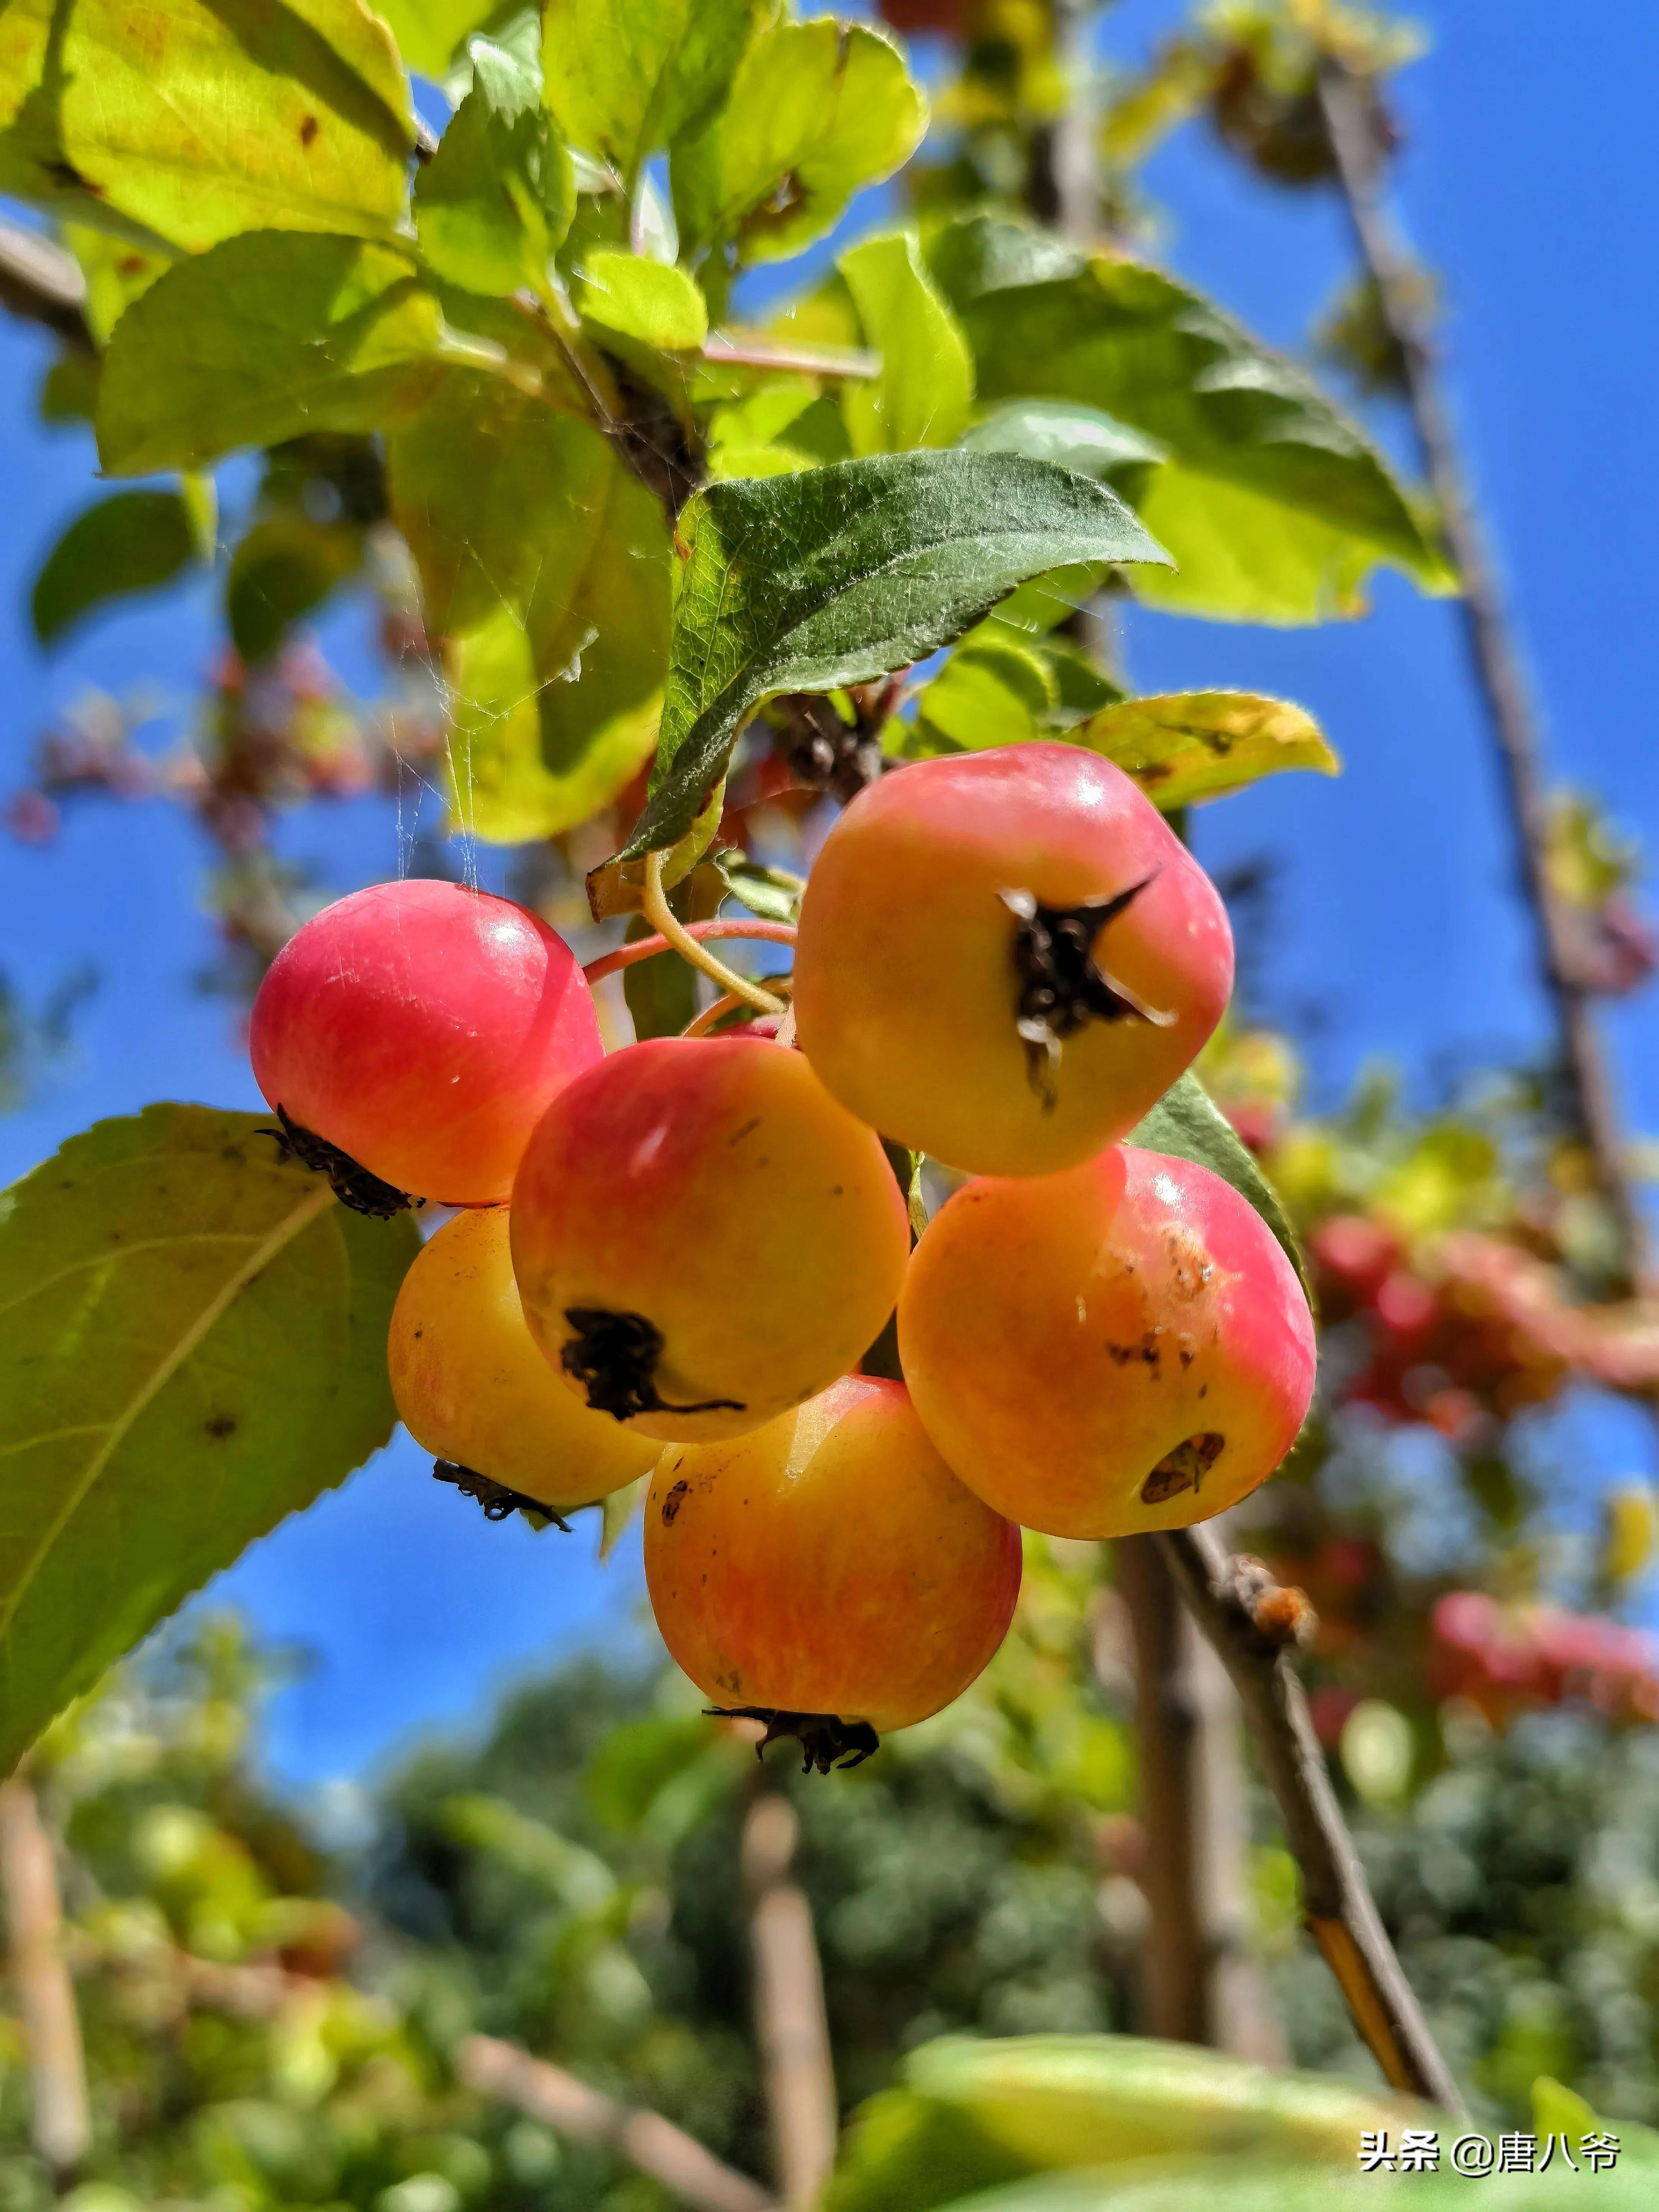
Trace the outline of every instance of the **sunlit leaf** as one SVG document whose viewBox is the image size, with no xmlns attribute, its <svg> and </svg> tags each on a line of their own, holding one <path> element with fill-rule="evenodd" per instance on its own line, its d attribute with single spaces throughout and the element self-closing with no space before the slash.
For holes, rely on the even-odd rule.
<svg viewBox="0 0 1659 2212">
<path fill-rule="evenodd" d="M 914 237 L 903 234 L 867 240 L 842 256 L 838 265 L 857 307 L 866 343 L 881 356 L 880 374 L 874 380 L 852 383 L 845 393 L 843 410 L 854 453 L 863 454 L 952 445 L 963 429 L 973 396 L 973 363 L 967 343 L 951 313 L 925 270 Z"/>
<path fill-rule="evenodd" d="M 610 163 L 630 189 L 647 156 L 674 142 L 726 93 L 755 23 L 773 13 L 771 0 L 548 0 L 544 15 L 544 64 L 548 104 L 573 143 Z"/>
<path fill-rule="evenodd" d="M 501 0 L 374 0 L 374 11 L 389 25 L 406 66 L 428 78 L 441 82 L 468 34 L 487 28 L 502 12 Z"/>
<path fill-rule="evenodd" d="M 246 1546 L 335 1483 L 389 1437 L 393 1421 L 384 1351 L 392 1303 L 419 1240 L 410 1215 L 380 1223 L 343 1210 L 322 1179 L 281 1161 L 258 1115 L 163 1104 L 93 1127 L 0 1198 L 0 1771 L 7 1770 L 52 1715 Z"/>
<path fill-rule="evenodd" d="M 1107 480 L 1142 470 L 1167 458 L 1167 449 L 1158 441 L 1096 409 L 1073 403 L 1032 399 L 1011 402 L 982 418 L 963 434 L 961 441 L 969 450 L 1018 452 Z"/>
<path fill-rule="evenodd" d="M 692 253 L 732 239 L 742 260 L 787 258 L 829 229 L 857 189 L 892 174 L 912 154 L 925 129 L 926 105 L 894 44 L 866 26 L 820 18 L 802 23 L 782 22 L 757 36 L 741 61 L 725 106 L 674 149 L 670 168 L 683 250 Z"/>
<path fill-rule="evenodd" d="M 470 46 L 474 79 L 415 187 L 415 215 L 422 253 L 438 274 L 477 293 L 507 295 L 524 286 L 544 289 L 548 262 L 570 228 L 576 189 L 569 156 L 542 103 L 540 72 L 501 46 L 478 37 Z"/>
<path fill-rule="evenodd" d="M 572 295 L 585 319 L 624 337 L 665 351 L 696 350 L 708 336 L 708 317 L 703 295 L 694 278 L 683 270 L 618 249 L 600 247 L 586 252 L 577 272 Z"/>
<path fill-rule="evenodd" d="M 1073 738 L 1123 769 L 1160 807 L 1169 811 L 1214 798 L 1285 769 L 1303 769 L 1329 775 L 1340 774 L 1341 763 L 1308 712 L 1287 702 L 1238 692 L 1202 692 L 1133 698 L 1109 706 L 1071 732 Z"/>
</svg>

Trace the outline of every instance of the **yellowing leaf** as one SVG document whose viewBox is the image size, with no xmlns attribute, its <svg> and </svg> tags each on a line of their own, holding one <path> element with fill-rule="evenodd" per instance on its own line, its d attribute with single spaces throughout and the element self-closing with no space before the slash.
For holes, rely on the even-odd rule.
<svg viewBox="0 0 1659 2212">
<path fill-rule="evenodd" d="M 1331 775 L 1340 773 L 1341 763 L 1310 714 L 1290 702 L 1246 693 L 1222 691 L 1156 696 L 1127 700 L 1107 707 L 1074 730 L 1073 738 L 1115 763 L 1135 780 L 1160 808 L 1167 811 L 1207 800 L 1281 770 L 1301 768 Z"/>
<path fill-rule="evenodd" d="M 744 261 L 786 258 L 830 228 L 856 190 L 893 173 L 912 154 L 925 129 L 926 105 L 894 44 L 866 26 L 820 18 L 802 23 L 783 22 L 757 35 L 741 60 L 725 106 L 672 151 L 671 169 L 683 251 L 695 252 L 732 238 Z"/>
<path fill-rule="evenodd" d="M 501 14 L 499 0 L 375 0 L 374 11 L 389 25 L 406 66 L 428 78 L 442 80 L 464 40 Z"/>
<path fill-rule="evenodd" d="M 853 384 L 845 393 L 843 410 L 854 453 L 862 454 L 954 445 L 965 426 L 973 396 L 973 361 L 961 328 L 927 273 L 913 236 L 900 234 L 868 240 L 842 255 L 838 264 L 856 304 L 866 343 L 881 356 L 881 372 L 874 381 Z"/>
<path fill-rule="evenodd" d="M 666 351 L 694 350 L 701 347 L 709 330 L 707 305 L 696 281 L 684 270 L 613 247 L 594 247 L 585 253 L 573 287 L 574 298 L 584 318 L 617 333 Z"/>
<path fill-rule="evenodd" d="M 720 99 L 731 81 L 756 20 L 773 12 L 769 0 L 548 0 L 544 17 L 544 63 L 549 105 L 572 142 L 611 164 L 629 188 L 650 153 L 669 145 Z"/>
</svg>

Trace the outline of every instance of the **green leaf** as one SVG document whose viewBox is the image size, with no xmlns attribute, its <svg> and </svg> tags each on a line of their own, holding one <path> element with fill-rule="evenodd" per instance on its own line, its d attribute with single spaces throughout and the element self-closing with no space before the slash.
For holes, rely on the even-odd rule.
<svg viewBox="0 0 1659 2212">
<path fill-rule="evenodd" d="M 941 672 L 921 693 L 915 735 L 918 743 L 906 744 L 904 750 L 974 750 L 1031 740 L 1053 734 L 1049 721 L 1060 702 L 1057 683 L 1039 650 L 1012 635 L 994 634 L 987 623 L 951 656 Z"/>
<path fill-rule="evenodd" d="M 384 1356 L 392 1302 L 419 1241 L 410 1216 L 378 1223 L 342 1209 L 321 1179 L 280 1159 L 258 1115 L 163 1104 L 80 1134 L 0 1200 L 0 1480 L 6 1501 L 0 1516 L 0 1771 L 6 1771 L 54 1715 L 191 1592 L 289 1514 L 307 1505 L 387 1440 L 394 1420 Z"/>
<path fill-rule="evenodd" d="M 572 142 L 610 163 L 629 191 L 649 154 L 669 145 L 709 110 L 727 89 L 756 21 L 773 13 L 770 0 L 549 0 L 545 9 L 544 59 L 549 105 Z"/>
<path fill-rule="evenodd" d="M 411 70 L 435 82 L 443 80 L 460 46 L 471 33 L 484 29 L 503 13 L 501 0 L 375 0 L 375 11 L 390 27 L 405 64 Z"/>
<path fill-rule="evenodd" d="M 1317 1316 L 1317 1301 L 1304 1254 L 1281 1200 L 1230 1122 L 1208 1096 L 1197 1077 L 1188 1071 L 1133 1130 L 1127 1141 L 1139 1147 L 1204 1165 L 1231 1186 L 1262 1218 L 1293 1265 L 1311 1310 Z"/>
<path fill-rule="evenodd" d="M 439 275 L 477 294 L 507 296 L 524 286 L 544 291 L 550 258 L 568 233 L 575 208 L 575 185 L 569 156 L 542 103 L 540 71 L 486 38 L 474 38 L 469 48 L 474 79 L 415 187 L 415 215 L 422 253 Z"/>
<path fill-rule="evenodd" d="M 495 380 L 457 375 L 412 422 L 390 434 L 387 448 L 392 512 L 419 564 L 428 628 L 453 641 L 449 659 L 455 695 L 451 766 L 454 819 L 489 841 L 514 842 L 558 834 L 611 801 L 651 754 L 667 651 L 670 550 L 660 509 L 598 434 Z"/>
<path fill-rule="evenodd" d="M 187 503 L 178 491 L 145 489 L 114 493 L 82 513 L 66 529 L 43 564 L 32 593 L 31 611 L 35 635 L 43 645 L 52 645 L 76 623 L 112 600 L 153 591 L 170 582 L 200 555 L 197 531 Z"/>
<path fill-rule="evenodd" d="M 759 33 L 744 54 L 723 108 L 672 151 L 671 173 L 683 252 L 692 256 L 730 239 L 742 261 L 787 258 L 831 227 L 855 191 L 890 174 L 908 160 L 926 130 L 926 104 L 896 45 L 867 27 L 822 18 L 802 23 L 782 21 Z"/>
<path fill-rule="evenodd" d="M 1017 456 L 947 452 L 875 457 L 763 481 L 736 480 L 708 486 L 681 515 L 681 560 L 653 797 L 619 860 L 630 860 L 682 837 L 722 775 L 742 718 L 767 695 L 786 690 L 824 691 L 901 669 L 954 639 L 1023 580 L 1073 561 L 1158 561 L 1161 551 L 1112 493 L 1088 480 Z"/>
<path fill-rule="evenodd" d="M 226 613 L 233 642 L 246 664 L 254 665 L 268 658 L 282 643 L 291 625 L 321 604 L 361 564 L 361 533 L 349 526 L 315 524 L 302 517 L 275 517 L 255 524 L 241 538 L 232 558 L 226 586 Z"/>
<path fill-rule="evenodd" d="M 1270 774 L 1300 768 L 1332 776 L 1340 773 L 1340 762 L 1310 714 L 1290 702 L 1247 693 L 1223 691 L 1152 696 L 1111 704 L 1072 732 L 1074 740 L 1109 758 L 1135 780 L 1159 807 L 1169 811 L 1243 787 Z"/>
<path fill-rule="evenodd" d="M 1138 472 L 1168 458 L 1168 449 L 1158 441 L 1094 408 L 1067 402 L 1018 399 L 999 409 L 969 428 L 960 441 L 969 450 L 1018 452 L 1106 480 L 1133 471 Z"/>
<path fill-rule="evenodd" d="M 103 227 L 134 225 L 184 251 L 198 252 L 240 232 L 268 228 L 369 234 L 390 233 L 403 214 L 412 135 L 407 86 L 387 28 L 356 0 L 173 0 L 144 8 L 112 0 L 13 0 L 7 32 L 0 33 L 0 78 L 21 100 L 9 112 L 0 94 L 0 118 L 13 125 L 0 143 L 0 187 L 74 206 Z"/>
<path fill-rule="evenodd" d="M 667 352 L 699 349 L 708 334 L 708 313 L 702 292 L 694 278 L 681 269 L 611 246 L 589 249 L 576 272 L 572 295 L 584 319 L 607 330 Z"/>
<path fill-rule="evenodd" d="M 798 922 L 805 879 L 788 872 L 757 862 L 737 847 L 724 847 L 709 854 L 709 864 L 716 870 L 728 894 L 760 918 L 793 925 Z"/>
<path fill-rule="evenodd" d="M 872 381 L 853 384 L 845 393 L 843 409 L 854 453 L 864 454 L 953 445 L 964 428 L 973 397 L 973 360 L 960 327 L 925 270 L 915 237 L 903 234 L 867 240 L 841 257 L 838 265 L 856 304 L 866 343 L 881 355 L 881 374 Z"/>
<path fill-rule="evenodd" d="M 930 248 L 930 263 L 973 343 L 981 400 L 1042 398 L 1097 408 L 1163 445 L 1170 458 L 1150 471 L 1137 505 L 1145 522 L 1174 555 L 1176 573 L 1137 578 L 1138 594 L 1160 605 L 1220 618 L 1302 623 L 1359 611 L 1364 578 L 1380 562 L 1401 568 L 1429 590 L 1444 589 L 1448 574 L 1416 512 L 1375 450 L 1305 375 L 1200 297 L 1155 269 L 1110 257 L 1059 261 L 1050 241 L 1030 248 L 1020 228 L 981 216 L 946 231 Z"/>
<path fill-rule="evenodd" d="M 117 321 L 128 307 L 173 264 L 176 256 L 144 248 L 84 224 L 64 223 L 61 234 L 81 268 L 87 284 L 85 317 L 100 346 L 106 344 Z"/>
<path fill-rule="evenodd" d="M 318 428 L 368 431 L 380 427 L 388 411 L 431 389 L 456 347 L 445 331 L 439 304 L 400 248 L 350 240 L 267 231 L 234 240 L 175 267 L 124 313 L 112 336 L 103 370 L 98 423 L 100 459 L 108 472 L 125 475 L 200 465 L 238 447 L 273 444 Z"/>
</svg>

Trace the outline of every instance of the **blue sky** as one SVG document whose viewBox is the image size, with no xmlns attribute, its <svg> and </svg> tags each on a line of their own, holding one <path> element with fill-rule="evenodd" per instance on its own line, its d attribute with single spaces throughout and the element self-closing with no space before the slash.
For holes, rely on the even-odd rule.
<svg viewBox="0 0 1659 2212">
<path fill-rule="evenodd" d="M 1648 738 L 1659 420 L 1652 404 L 1659 313 L 1651 281 L 1651 211 L 1659 202 L 1659 141 L 1650 125 L 1659 11 L 1630 5 L 1564 10 L 1553 0 L 1440 0 L 1417 9 L 1434 50 L 1403 79 L 1403 205 L 1414 237 L 1448 287 L 1455 406 L 1544 705 L 1554 773 L 1600 791 L 1638 831 L 1659 823 L 1659 751 Z M 1205 812 L 1195 841 L 1212 870 L 1270 855 L 1281 870 L 1266 984 L 1270 1007 L 1310 1012 L 1316 1091 L 1333 1099 L 1365 1059 L 1382 1053 L 1416 1073 L 1527 1052 L 1547 1033 L 1488 744 L 1467 682 L 1455 611 L 1383 576 L 1369 619 L 1316 631 L 1275 633 L 1133 615 L 1127 644 L 1138 689 L 1246 686 L 1296 697 L 1318 714 L 1347 763 L 1340 781 L 1286 776 Z M 488 1526 L 401 1441 L 340 1492 L 266 1540 L 215 1587 L 273 1635 L 307 1644 L 316 1664 L 278 1703 L 274 1752 L 286 1771 L 309 1779 L 357 1770 L 414 1724 L 466 1724 L 514 1671 L 580 1641 L 636 1639 L 641 1582 L 629 1548 L 600 1571 L 591 1537 Z M 73 1050 L 0 1131 L 0 1182 L 29 1168 L 74 1128 L 165 1096 L 256 1106 L 231 1003 L 198 987 L 217 948 L 202 902 L 208 854 L 173 809 L 93 804 L 73 811 L 58 841 L 42 851 L 0 842 L 0 970 L 33 1005 L 82 965 L 100 979 L 75 1024 Z M 0 408 L 11 489 L 0 517 L 0 798 L 22 780 L 33 738 L 88 684 L 125 693 L 142 680 L 185 700 L 213 648 L 211 587 L 111 619 L 47 659 L 27 629 L 27 592 L 40 557 L 94 490 L 88 437 L 39 428 L 33 407 L 46 342 L 0 316 Z M 1163 256 L 1271 339 L 1294 348 L 1350 262 L 1336 204 L 1250 185 L 1195 131 L 1158 156 L 1148 181 L 1170 215 Z M 386 805 L 362 799 L 288 822 L 283 848 L 341 890 L 397 869 L 398 826 Z M 1659 1133 L 1659 994 L 1612 1009 L 1606 1024 L 1632 1122 Z M 1111 52 L 1138 56 L 1179 16 L 1170 0 L 1124 0 L 1105 27 Z M 1653 1467 L 1646 1431 L 1629 1423 L 1585 1432 L 1606 1474 Z M 351 665 L 349 620 L 326 642 Z"/>
</svg>

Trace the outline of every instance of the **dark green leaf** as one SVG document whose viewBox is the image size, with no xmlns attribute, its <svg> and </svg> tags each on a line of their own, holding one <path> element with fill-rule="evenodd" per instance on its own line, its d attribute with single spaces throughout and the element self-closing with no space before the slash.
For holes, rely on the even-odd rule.
<svg viewBox="0 0 1659 2212">
<path fill-rule="evenodd" d="M 961 441 L 969 450 L 1018 452 L 1106 480 L 1132 477 L 1138 486 L 1146 468 L 1169 458 L 1161 443 L 1094 409 L 1071 403 L 1024 399 L 1011 403 L 982 419 L 964 434 Z"/>
<path fill-rule="evenodd" d="M 653 794 L 621 859 L 671 847 L 689 828 L 725 768 L 742 718 L 765 696 L 784 690 L 824 691 L 903 668 L 960 635 L 1021 580 L 1073 561 L 1156 561 L 1164 556 L 1121 501 L 1094 482 L 1018 456 L 945 452 L 877 457 L 762 481 L 738 480 L 708 486 L 682 515 L 683 547 Z"/>
<path fill-rule="evenodd" d="M 112 474 L 135 474 L 203 465 L 239 447 L 273 444 L 319 428 L 374 430 L 394 406 L 431 389 L 456 354 L 472 354 L 447 333 L 437 300 L 401 248 L 352 240 L 270 231 L 239 237 L 176 266 L 121 316 L 105 360 L 98 422 L 100 459 Z"/>
<path fill-rule="evenodd" d="M 675 953 L 667 953 L 638 963 L 623 971 L 623 992 L 638 1041 L 679 1035 L 697 1012 L 696 970 Z M 636 915 L 630 923 L 627 937 L 631 941 L 653 933 L 653 926 Z"/>
<path fill-rule="evenodd" d="M 387 29 L 357 0 L 177 0 L 141 8 L 123 0 L 15 0 L 0 14 L 0 188 L 74 207 L 82 219 L 198 252 L 236 234 L 261 228 L 389 234 L 406 200 L 405 166 L 412 142 L 407 86 Z"/>
<path fill-rule="evenodd" d="M 973 360 L 960 327 L 925 270 L 915 238 L 902 234 L 867 240 L 842 255 L 838 264 L 858 309 L 865 341 L 881 356 L 881 372 L 875 380 L 850 384 L 843 398 L 843 410 L 854 453 L 864 454 L 949 446 L 957 441 L 966 422 L 973 395 Z"/>
<path fill-rule="evenodd" d="M 764 0 L 548 0 L 544 15 L 544 60 L 548 104 L 573 143 L 610 163 L 629 189 L 650 153 L 669 145 L 714 105 L 729 86 L 755 22 L 770 11 Z"/>
<path fill-rule="evenodd" d="M 1196 1076 L 1188 1071 L 1130 1133 L 1129 1143 L 1205 1166 L 1231 1185 L 1263 1219 L 1293 1264 L 1311 1310 L 1318 1313 L 1316 1295 L 1302 1247 L 1281 1200 L 1227 1118 L 1212 1101 Z"/>
<path fill-rule="evenodd" d="M 226 588 L 226 611 L 233 643 L 249 665 L 263 661 L 279 647 L 291 625 L 320 605 L 344 578 L 356 570 L 361 556 L 361 534 L 348 526 L 317 525 L 300 517 L 283 517 L 258 522 L 243 536 L 232 558 Z"/>
<path fill-rule="evenodd" d="M 1100 753 L 1131 775 L 1158 807 L 1170 811 L 1244 787 L 1269 774 L 1302 768 L 1330 775 L 1340 773 L 1340 763 L 1310 714 L 1290 702 L 1241 692 L 1206 692 L 1147 696 L 1112 703 L 1071 733 L 1074 740 Z"/>
<path fill-rule="evenodd" d="M 94 1127 L 0 1199 L 0 1481 L 5 1498 L 0 1518 L 0 1771 L 6 1771 L 57 1711 L 250 1542 L 333 1485 L 386 1440 L 394 1423 L 384 1351 L 392 1303 L 419 1240 L 410 1216 L 376 1223 L 342 1209 L 321 1179 L 280 1160 L 258 1115 L 167 1104 Z"/>
<path fill-rule="evenodd" d="M 981 400 L 1043 398 L 1097 408 L 1166 447 L 1169 459 L 1150 471 L 1137 505 L 1150 530 L 1171 550 L 1177 571 L 1137 578 L 1138 592 L 1161 605 L 1225 618 L 1294 623 L 1357 611 L 1364 578 L 1378 562 L 1401 568 L 1432 590 L 1446 586 L 1445 568 L 1415 511 L 1374 449 L 1298 368 L 1262 346 L 1212 305 L 1158 270 L 1118 258 L 1056 259 L 1052 246 L 1015 227 L 981 216 L 947 231 L 931 248 L 932 265 L 974 344 Z"/>
<path fill-rule="evenodd" d="M 417 179 L 414 206 L 424 258 L 442 277 L 479 294 L 506 296 L 525 286 L 544 291 L 550 259 L 569 228 L 576 202 L 570 158 L 542 103 L 540 73 L 504 47 L 478 37 L 470 46 L 474 82 L 444 132 L 435 155 Z"/>
<path fill-rule="evenodd" d="M 740 259 L 750 262 L 788 258 L 830 228 L 856 190 L 893 173 L 914 151 L 925 127 L 926 106 L 896 46 L 872 29 L 825 17 L 805 22 L 778 22 L 757 34 L 744 56 L 724 107 L 674 149 L 670 167 L 682 249 L 690 255 L 732 240 Z"/>
<path fill-rule="evenodd" d="M 157 589 L 171 581 L 201 553 L 195 523 L 185 499 L 177 491 L 134 490 L 112 494 L 79 515 L 59 538 L 38 575 L 30 601 L 34 633 L 42 644 L 53 644 L 78 621 L 112 600 Z"/>
</svg>

